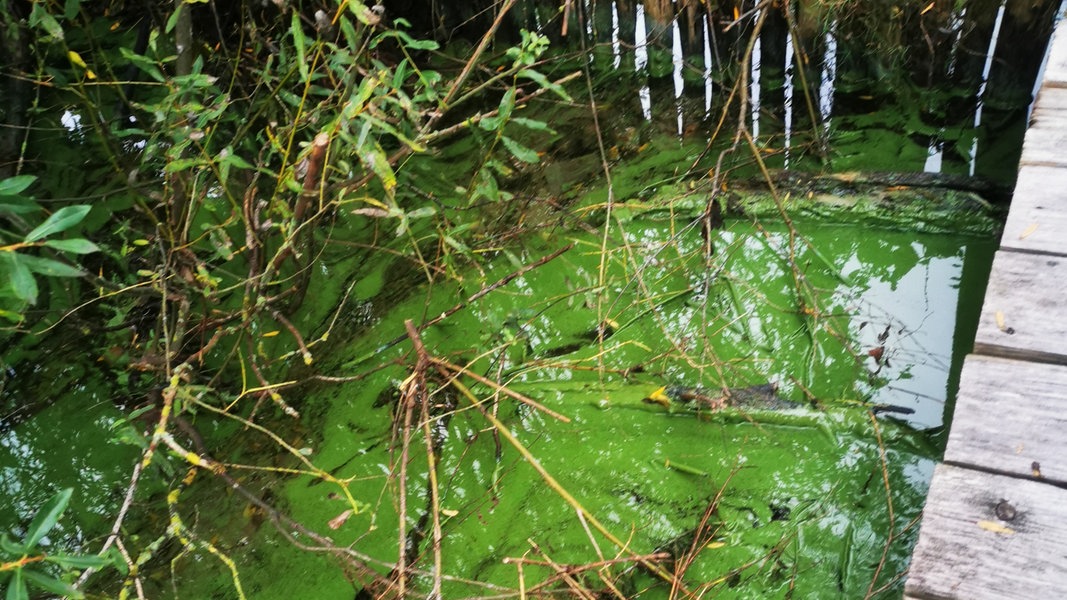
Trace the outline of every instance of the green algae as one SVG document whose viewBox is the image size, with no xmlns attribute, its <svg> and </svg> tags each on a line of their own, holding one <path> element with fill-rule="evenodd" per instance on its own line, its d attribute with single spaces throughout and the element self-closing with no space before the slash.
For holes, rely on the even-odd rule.
<svg viewBox="0 0 1067 600">
<path fill-rule="evenodd" d="M 955 322 L 955 286 L 965 260 L 988 261 L 991 243 L 879 230 L 877 240 L 857 239 L 852 228 L 811 224 L 803 236 L 822 256 L 797 247 L 795 260 L 813 287 L 797 290 L 788 259 L 788 236 L 780 225 L 761 230 L 733 220 L 717 241 L 717 253 L 702 274 L 699 234 L 676 223 L 633 220 L 609 251 L 609 275 L 602 285 L 595 274 L 601 254 L 595 237 L 573 236 L 574 249 L 422 333 L 431 351 L 499 380 L 572 420 L 566 424 L 476 387 L 543 467 L 637 554 L 686 550 L 702 511 L 718 497 L 710 541 L 694 557 L 684 581 L 695 589 L 705 585 L 728 597 L 778 597 L 793 588 L 813 597 L 850 597 L 885 585 L 892 596 L 906 563 L 929 472 L 939 455 L 934 437 L 940 423 L 952 350 L 952 328 L 921 334 L 932 323 Z M 430 396 L 442 409 L 434 421 L 442 438 L 438 470 L 443 518 L 443 572 L 455 579 L 445 581 L 446 597 L 481 596 L 519 587 L 514 560 L 538 555 L 531 542 L 558 564 L 586 564 L 619 550 L 595 533 L 595 546 L 573 511 L 511 447 L 499 446 L 486 422 L 447 386 Z M 330 356 L 331 365 L 346 374 L 373 373 L 357 385 L 313 394 L 307 402 L 328 404 L 316 457 L 319 466 L 351 481 L 350 490 L 368 506 L 331 535 L 338 544 L 353 544 L 379 560 L 383 574 L 397 557 L 395 454 L 390 445 L 396 386 L 406 375 L 407 342 L 384 348 L 381 341 L 402 333 L 402 320 L 415 313 L 437 314 L 478 287 L 469 281 L 457 291 L 441 284 L 380 315 L 372 332 Z M 740 386 L 775 380 L 790 398 L 813 407 L 780 415 L 772 411 L 726 411 L 709 416 L 668 413 L 640 401 L 657 386 L 674 382 Z M 345 509 L 330 484 L 299 478 L 285 486 L 291 512 L 305 523 L 326 523 Z M 426 455 L 418 453 L 409 468 L 409 526 L 417 527 L 427 503 Z M 666 597 L 666 587 L 641 569 L 623 564 L 613 570 L 614 583 L 644 597 Z M 911 424 L 893 420 L 872 421 L 861 404 L 888 400 L 920 409 Z M 865 352 L 883 328 L 890 330 L 887 365 L 877 366 Z M 552 569 L 531 564 L 522 571 L 529 588 L 552 578 Z M 427 572 L 432 561 L 422 537 L 417 566 Z M 611 334 L 600 344 L 592 340 L 601 321 L 610 322 Z M 927 296 L 917 307 L 909 305 L 918 285 Z M 797 309 L 802 299 L 819 309 L 813 314 Z M 504 260 L 486 278 L 514 268 Z M 584 583 L 595 589 L 600 585 L 591 571 Z M 921 378 L 924 392 L 907 388 Z"/>
<path fill-rule="evenodd" d="M 66 485 L 77 485 L 67 516 L 50 536 L 52 544 L 78 550 L 85 548 L 88 538 L 110 527 L 117 504 L 121 501 L 120 491 L 140 450 L 123 440 L 125 414 L 113 402 L 113 389 L 99 370 L 75 360 L 58 360 L 33 367 L 10 368 L 8 384 L 0 396 L 4 407 L 20 406 L 21 411 L 8 412 L 0 432 L 0 532 L 19 531 L 49 496 Z M 62 349 L 48 348 L 56 356 L 68 356 L 72 348 Z"/>
<path fill-rule="evenodd" d="M 390 572 L 398 557 L 397 454 L 393 412 L 414 361 L 402 322 L 438 316 L 504 275 L 569 242 L 575 248 L 462 309 L 421 334 L 431 352 L 509 386 L 571 420 L 563 423 L 467 380 L 544 468 L 627 547 L 625 553 L 598 533 L 589 534 L 571 506 L 452 388 L 439 380 L 433 389 L 442 523 L 443 598 L 518 594 L 517 589 L 564 589 L 549 561 L 576 567 L 618 557 L 606 576 L 628 596 L 667 597 L 669 586 L 627 557 L 629 552 L 691 558 L 683 583 L 717 598 L 856 597 L 881 588 L 885 597 L 898 596 L 931 468 L 937 459 L 954 376 L 970 338 L 997 222 L 974 196 L 937 190 L 837 189 L 815 193 L 730 185 L 720 196 L 728 211 L 727 228 L 712 234 L 713 256 L 705 256 L 697 218 L 712 193 L 688 167 L 721 150 L 693 137 L 658 134 L 661 123 L 630 125 L 622 102 L 606 109 L 612 193 L 597 181 L 603 169 L 585 113 L 569 108 L 546 119 L 558 130 L 544 164 L 518 172 L 509 193 L 552 198 L 579 216 L 551 236 L 529 235 L 498 253 L 482 273 L 442 258 L 449 280 L 420 286 L 417 264 L 381 254 L 338 249 L 361 226 L 343 222 L 331 235 L 321 270 L 312 275 L 315 295 L 294 321 L 301 331 L 330 332 L 330 341 L 313 347 L 316 371 L 359 380 L 343 385 L 323 384 L 295 395 L 304 420 L 296 426 L 267 417 L 270 427 L 300 440 L 318 467 L 346 481 L 357 508 L 335 530 L 330 526 L 354 507 L 340 498 L 341 486 L 313 477 L 242 475 L 240 480 L 302 523 L 355 550 L 382 575 Z M 186 518 L 238 563 L 245 591 L 253 598 L 351 597 L 360 577 L 334 558 L 298 549 L 223 484 L 200 481 L 182 494 Z M 55 465 L 36 460 L 4 475 L 23 483 L 44 473 L 49 481 L 93 480 L 86 495 L 106 499 L 96 512 L 114 511 L 132 456 L 108 454 L 45 429 L 73 430 L 73 412 L 44 412 L 10 437 L 13 448 L 32 438 Z M 501 202 L 468 207 L 463 187 L 480 144 L 471 138 L 409 162 L 400 177 L 469 231 L 492 231 L 516 216 Z M 879 117 L 836 118 L 828 165 L 838 169 L 919 168 L 928 148 L 880 126 Z M 728 410 L 713 414 L 661 410 L 641 400 L 659 386 L 747 387 L 774 381 L 796 411 Z M 229 597 L 235 585 L 229 572 L 210 556 L 169 547 L 151 565 L 145 582 L 156 597 Z M 419 589 L 433 586 L 428 519 L 428 460 L 417 439 L 408 472 L 408 537 Z M 226 449 L 231 462 L 294 466 L 269 443 Z M 881 403 L 907 406 L 917 412 L 903 420 L 872 420 L 864 406 Z M 106 438 L 116 414 L 97 398 L 90 437 Z M 606 586 L 595 570 L 577 570 L 580 585 L 602 592 Z M 757 168 L 743 159 L 726 165 L 737 176 L 758 181 Z M 271 356 L 292 343 L 278 335 L 263 352 Z M 78 460 L 84 455 L 116 468 L 93 471 Z M 422 241 L 435 232 L 423 220 L 411 234 Z M 700 517 L 714 503 L 708 527 L 697 536 Z M 103 518 L 87 518 L 86 530 L 106 530 Z M 911 114 L 902 125 L 930 134 Z M 587 226 L 609 229 L 606 238 L 580 231 Z M 129 523 L 134 531 L 160 525 L 147 520 Z M 797 226 L 793 232 L 780 220 L 783 207 Z M 30 494 L 20 516 L 33 508 Z"/>
<path fill-rule="evenodd" d="M 899 231 L 840 204 L 813 213 L 791 203 L 795 231 L 782 222 L 773 199 L 750 203 L 709 238 L 716 252 L 709 257 L 696 220 L 708 192 L 679 179 L 650 187 L 638 168 L 629 176 L 635 200 L 614 206 L 611 220 L 590 196 L 585 221 L 608 229 L 606 245 L 601 232 L 526 236 L 523 247 L 496 255 L 483 272 L 455 271 L 453 279 L 417 286 L 394 257 L 330 254 L 322 273 L 321 299 L 341 297 L 339 305 L 318 304 L 301 322 L 327 330 L 325 320 L 337 316 L 330 340 L 313 348 L 320 372 L 360 379 L 345 385 L 324 384 L 299 396 L 300 426 L 269 419 L 266 423 L 309 452 L 317 467 L 345 481 L 358 504 L 335 530 L 330 525 L 354 507 L 341 499 L 342 486 L 306 476 L 240 475 L 241 482 L 306 525 L 359 552 L 373 569 L 387 575 L 398 557 L 397 453 L 393 422 L 400 386 L 415 362 L 402 326 L 405 318 L 429 319 L 463 303 L 463 309 L 421 333 L 431 352 L 502 383 L 570 419 L 566 424 L 466 380 L 555 479 L 618 538 L 627 541 L 626 553 L 584 527 L 574 511 L 514 449 L 497 439 L 490 424 L 444 381 L 432 388 L 442 523 L 443 598 L 515 594 L 520 585 L 516 561 L 524 558 L 522 586 L 559 588 L 557 573 L 545 561 L 578 566 L 618 556 L 607 577 L 629 596 L 667 597 L 669 586 L 625 556 L 661 553 L 691 560 L 683 580 L 688 588 L 727 597 L 852 597 L 886 585 L 885 597 L 898 595 L 929 473 L 939 454 L 945 405 L 977 308 L 957 292 L 978 298 L 994 245 L 990 238 L 944 233 L 965 222 L 987 233 L 990 215 L 923 214 L 939 234 Z M 221 482 L 204 481 L 183 492 L 184 516 L 238 564 L 244 590 L 254 598 L 349 597 L 359 577 L 334 558 L 298 549 Z M 659 386 L 748 387 L 771 382 L 802 409 L 788 411 L 730 410 L 712 414 L 662 410 L 641 400 Z M 235 587 L 230 573 L 217 560 L 171 547 L 154 562 L 145 583 L 154 595 L 227 596 Z M 409 540 L 419 588 L 432 587 L 428 518 L 428 461 L 417 438 L 407 478 Z M 67 444 L 72 453 L 98 456 L 112 467 L 91 490 L 113 511 L 130 462 L 77 444 Z M 294 466 L 263 441 L 229 449 L 231 463 Z M 463 299 L 565 243 L 574 248 L 468 305 Z M 872 421 L 864 406 L 883 403 L 914 408 L 912 417 Z M 44 419 L 16 427 L 18 439 L 48 440 Z M 113 406 L 97 398 L 93 405 L 105 413 L 96 439 L 112 436 Z M 605 586 L 594 570 L 581 571 L 581 584 L 597 591 Z M 208 418 L 196 423 L 215 440 L 224 440 L 234 427 L 211 431 Z M 61 465 L 81 464 L 69 453 L 45 449 Z M 131 530 L 153 530 L 159 523 L 131 518 Z M 716 509 L 698 537 L 699 519 L 712 502 Z M 58 481 L 88 472 L 46 471 Z M 92 531 L 108 527 L 100 518 L 85 520 Z M 878 362 L 867 353 L 881 346 L 885 357 Z M 357 264 L 360 277 L 337 277 Z M 11 473 L 22 482 L 33 473 Z"/>
</svg>

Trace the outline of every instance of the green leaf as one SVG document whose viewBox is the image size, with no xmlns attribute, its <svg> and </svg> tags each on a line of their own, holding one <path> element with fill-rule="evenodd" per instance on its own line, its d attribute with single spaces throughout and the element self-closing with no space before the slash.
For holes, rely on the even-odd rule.
<svg viewBox="0 0 1067 600">
<path fill-rule="evenodd" d="M 0 318 L 4 319 L 12 323 L 16 324 L 21 323 L 24 317 L 21 313 L 11 311 L 0 308 Z"/>
<path fill-rule="evenodd" d="M 535 131 L 544 131 L 553 134 L 557 133 L 555 130 L 548 126 L 548 124 L 542 121 L 521 117 L 513 117 L 510 121 L 514 123 Z"/>
<path fill-rule="evenodd" d="M 509 152 L 514 156 L 521 161 L 529 163 L 538 163 L 540 159 L 537 152 L 517 142 L 506 136 L 501 136 L 501 140 Z"/>
<path fill-rule="evenodd" d="M 219 162 L 228 164 L 239 169 L 255 169 L 255 166 L 237 154 L 233 153 L 232 147 L 229 146 L 224 150 L 226 154 L 220 153 L 219 158 Z"/>
<path fill-rule="evenodd" d="M 119 50 L 123 57 L 127 59 L 142 71 L 149 75 L 153 79 L 159 82 L 164 82 L 165 78 L 159 68 L 156 62 L 149 58 L 135 53 L 124 47 L 120 47 Z"/>
<path fill-rule="evenodd" d="M 566 101 L 573 101 L 570 95 L 560 86 L 550 81 L 542 74 L 536 71 L 529 69 L 523 69 L 517 73 L 517 77 L 524 77 L 532 80 L 542 87 L 551 91 Z"/>
<path fill-rule="evenodd" d="M 386 131 L 391 134 L 415 152 L 424 152 L 426 149 L 425 145 L 415 141 L 406 136 L 386 121 L 377 118 L 368 113 L 360 114 L 360 118 L 378 128 Z"/>
<path fill-rule="evenodd" d="M 24 542 L 31 547 L 36 546 L 41 539 L 55 526 L 70 500 L 73 493 L 73 488 L 67 488 L 57 493 L 40 508 L 27 530 L 27 534 Z"/>
<path fill-rule="evenodd" d="M 373 93 L 378 83 L 378 79 L 372 76 L 368 76 L 363 79 L 359 87 L 350 100 L 346 104 L 343 110 L 343 114 L 348 118 L 354 118 L 363 108 L 366 102 Z"/>
<path fill-rule="evenodd" d="M 509 88 L 502 97 L 498 109 L 498 115 L 500 119 L 507 120 L 510 116 L 515 106 L 516 93 L 515 88 Z"/>
<path fill-rule="evenodd" d="M 164 29 L 164 33 L 170 34 L 176 26 L 181 10 L 188 10 L 183 3 L 177 4 L 173 13 L 169 16 Z"/>
<path fill-rule="evenodd" d="M 19 194 L 29 187 L 38 177 L 31 175 L 21 175 L 8 178 L 0 181 L 0 196 L 13 195 Z"/>
<path fill-rule="evenodd" d="M 109 557 L 104 557 L 92 555 L 79 555 L 51 554 L 46 557 L 46 561 L 55 563 L 65 568 L 74 569 L 99 568 L 110 565 L 113 560 Z"/>
<path fill-rule="evenodd" d="M 470 253 L 470 248 L 465 244 L 448 235 L 444 235 L 443 239 L 447 245 L 462 253 Z"/>
<path fill-rule="evenodd" d="M 119 550 L 116 546 L 112 546 L 105 555 L 110 558 L 112 566 L 124 577 L 128 575 L 129 571 L 129 566 Z"/>
<path fill-rule="evenodd" d="M 97 252 L 101 249 L 89 240 L 80 239 L 60 240 L 48 240 L 43 243 L 44 246 L 50 247 L 59 250 L 69 252 L 76 254 L 85 254 Z"/>
<path fill-rule="evenodd" d="M 491 171 L 487 168 L 483 167 L 478 173 L 476 177 L 476 183 L 470 199 L 472 203 L 479 198 L 484 198 L 492 203 L 502 199 L 497 182 Z"/>
<path fill-rule="evenodd" d="M 77 15 L 80 9 L 81 0 L 66 0 L 64 7 L 64 18 L 69 21 L 74 19 Z"/>
<path fill-rule="evenodd" d="M 53 234 L 64 231 L 81 222 L 91 209 L 89 205 L 76 205 L 62 208 L 57 211 L 48 217 L 45 222 L 33 230 L 26 236 L 25 241 L 30 242 L 36 241 Z"/>
<path fill-rule="evenodd" d="M 293 38 L 295 47 L 297 54 L 297 64 L 301 77 L 302 81 L 307 81 L 309 77 L 309 72 L 306 60 L 306 41 L 299 15 L 299 11 L 293 11 L 290 28 L 290 32 Z"/>
<path fill-rule="evenodd" d="M 401 41 L 403 45 L 413 50 L 436 50 L 440 47 L 437 42 L 430 40 L 416 40 L 406 33 L 398 30 L 390 33 Z"/>
<path fill-rule="evenodd" d="M 397 184 L 396 176 L 383 150 L 375 143 L 366 143 L 359 154 L 361 161 L 368 168 L 378 177 L 387 193 L 392 196 Z"/>
<path fill-rule="evenodd" d="M 434 207 L 430 206 L 431 207 L 423 207 L 406 213 L 406 217 L 409 219 L 417 219 L 424 218 L 432 216 L 437 212 Z"/>
<path fill-rule="evenodd" d="M 486 131 L 493 131 L 502 127 L 503 120 L 496 116 L 489 116 L 481 119 L 478 123 L 480 128 Z"/>
<path fill-rule="evenodd" d="M 165 167 L 165 172 L 170 173 L 174 173 L 189 169 L 193 167 L 208 165 L 207 161 L 201 158 L 185 158 L 183 159 L 176 159 L 169 162 Z"/>
<path fill-rule="evenodd" d="M 16 569 L 13 574 L 8 584 L 5 600 L 29 600 L 29 594 L 23 576 L 23 569 Z"/>
<path fill-rule="evenodd" d="M 38 290 L 36 283 L 25 261 L 26 255 L 0 251 L 0 282 L 7 280 L 9 289 L 13 292 L 15 297 L 24 302 L 33 305 L 36 301 Z"/>
<path fill-rule="evenodd" d="M 239 156 L 234 154 L 232 146 L 227 146 L 218 154 L 219 174 L 220 182 L 224 184 L 228 181 L 231 168 L 246 169 L 254 169 L 255 167 Z"/>
<path fill-rule="evenodd" d="M 82 277 L 85 273 L 81 269 L 56 260 L 24 254 L 18 254 L 18 260 L 32 272 L 51 277 Z"/>
<path fill-rule="evenodd" d="M 18 204 L 0 203 L 0 214 L 7 214 L 14 215 L 27 214 L 40 211 L 42 208 L 34 203 L 26 204 Z"/>
<path fill-rule="evenodd" d="M 31 27 L 39 27 L 58 40 L 64 40 L 64 33 L 59 23 L 52 15 L 48 13 L 43 3 L 38 2 L 34 2 L 29 18 L 29 23 Z"/>
<path fill-rule="evenodd" d="M 401 89 L 407 76 L 407 71 L 409 64 L 408 60 L 404 60 L 396 65 L 392 80 L 392 88 L 397 90 Z"/>
<path fill-rule="evenodd" d="M 364 3 L 357 0 L 349 0 L 347 3 L 350 9 L 359 21 L 365 25 L 377 25 L 377 16 L 366 7 Z"/>
<path fill-rule="evenodd" d="M 343 16 L 337 20 L 348 47 L 358 47 L 360 38 L 357 34 L 355 29 L 350 20 L 347 17 Z"/>
<path fill-rule="evenodd" d="M 0 550 L 9 555 L 17 556 L 25 554 L 29 551 L 29 548 L 23 544 L 19 544 L 15 542 L 6 534 L 0 534 Z"/>
<path fill-rule="evenodd" d="M 79 599 L 84 598 L 84 594 L 67 583 L 45 574 L 39 573 L 31 570 L 23 569 L 23 576 L 37 588 L 57 595 L 63 598 L 70 598 Z"/>
</svg>

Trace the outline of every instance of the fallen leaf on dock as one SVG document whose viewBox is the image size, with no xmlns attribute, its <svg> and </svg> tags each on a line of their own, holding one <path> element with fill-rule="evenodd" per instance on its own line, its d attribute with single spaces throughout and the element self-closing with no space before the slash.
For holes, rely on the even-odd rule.
<svg viewBox="0 0 1067 600">
<path fill-rule="evenodd" d="M 992 532 L 1005 535 L 1011 535 L 1016 532 L 1012 529 L 999 524 L 993 521 L 983 520 L 978 520 L 977 525 L 983 529 Z"/>
<path fill-rule="evenodd" d="M 1004 314 L 1000 311 L 996 311 L 995 316 L 996 323 L 997 327 L 1001 332 L 1006 331 L 1006 326 Z"/>
<path fill-rule="evenodd" d="M 1021 240 L 1026 238 L 1035 232 L 1038 228 L 1038 223 L 1032 223 L 1019 235 L 1019 239 Z"/>
</svg>

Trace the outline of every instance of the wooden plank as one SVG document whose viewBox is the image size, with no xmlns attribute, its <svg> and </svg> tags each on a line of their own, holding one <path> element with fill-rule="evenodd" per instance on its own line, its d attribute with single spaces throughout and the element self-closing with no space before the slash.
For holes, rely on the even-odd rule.
<svg viewBox="0 0 1067 600">
<path fill-rule="evenodd" d="M 1067 204 L 1063 200 L 1064 190 L 1067 190 L 1067 167 L 1030 166 L 1021 167 L 1011 206 L 1001 241 L 1001 249 L 1008 249 L 1067 255 Z"/>
<path fill-rule="evenodd" d="M 1060 107 L 1062 103 L 1067 103 L 1067 89 L 1044 87 L 1039 95 L 1040 100 L 1035 109 L 1031 119 L 1031 124 L 1025 135 L 1021 160 L 1021 164 L 1038 164 L 1067 166 L 1067 153 L 1062 152 L 1067 145 L 1067 110 Z"/>
<path fill-rule="evenodd" d="M 935 471 L 905 589 L 907 595 L 920 598 L 987 600 L 1062 598 L 1067 587 L 1067 490 L 1043 483 L 1022 480 L 939 464 Z"/>
<path fill-rule="evenodd" d="M 1039 477 L 1048 481 L 1067 485 L 1067 367 L 1023 362 L 999 358 L 971 355 L 965 361 L 944 461 L 1024 477 Z"/>
<path fill-rule="evenodd" d="M 1056 28 L 1049 43 L 1050 43 L 1049 58 L 1046 65 L 1043 80 L 1043 86 L 1067 86 L 1067 33 Z"/>
<path fill-rule="evenodd" d="M 1048 116 L 1052 116 L 1052 113 L 1067 109 L 1067 89 L 1060 87 L 1052 87 L 1045 85 L 1039 90 L 1036 102 L 1035 113 L 1042 111 Z"/>
<path fill-rule="evenodd" d="M 975 342 L 975 353 L 1067 365 L 1067 294 L 1064 284 L 1067 279 L 1067 258 L 1005 251 L 998 251 L 995 256 L 982 310 Z"/>
</svg>

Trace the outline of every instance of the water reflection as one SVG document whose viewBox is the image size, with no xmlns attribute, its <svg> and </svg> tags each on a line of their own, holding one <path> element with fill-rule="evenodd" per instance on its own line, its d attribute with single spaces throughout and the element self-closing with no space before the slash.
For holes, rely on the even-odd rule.
<svg viewBox="0 0 1067 600">
<path fill-rule="evenodd" d="M 59 530 L 67 539 L 80 538 L 82 530 L 100 531 L 121 502 L 120 490 L 129 476 L 138 449 L 112 440 L 117 436 L 110 426 L 120 417 L 119 411 L 109 402 L 92 401 L 93 395 L 79 386 L 67 386 L 67 392 L 55 395 L 54 402 L 30 419 L 0 433 L 0 532 L 9 531 L 28 521 L 43 502 L 62 487 L 76 486 L 76 494 L 69 517 L 64 519 Z"/>
<path fill-rule="evenodd" d="M 678 136 L 711 129 L 699 127 L 720 109 L 715 89 L 731 89 L 742 75 L 736 71 L 746 47 L 751 46 L 747 84 L 746 120 L 752 134 L 783 150 L 780 167 L 804 167 L 802 156 L 813 136 L 830 136 L 831 144 L 846 145 L 857 138 L 847 134 L 864 130 L 863 118 L 877 110 L 904 112 L 904 119 L 890 127 L 901 150 L 886 149 L 884 153 L 896 157 L 891 165 L 878 156 L 861 158 L 862 152 L 841 152 L 850 158 L 833 167 L 978 174 L 1012 181 L 1014 167 L 1004 168 L 1002 158 L 983 162 L 983 155 L 1003 157 L 1005 148 L 1019 145 L 1032 90 L 1055 14 L 1055 1 L 1041 0 L 1030 11 L 1014 10 L 1003 0 L 983 10 L 975 5 L 901 8 L 857 3 L 831 9 L 808 3 L 788 3 L 791 15 L 747 0 L 736 5 L 708 8 L 660 2 L 610 3 L 612 69 L 625 70 L 632 64 L 638 80 L 636 103 L 644 120 L 670 119 Z M 703 110 L 691 110 L 685 98 L 699 94 Z M 670 58 L 670 71 L 656 65 L 658 53 Z M 764 9 L 766 25 L 750 39 Z M 633 48 L 633 61 L 627 65 L 628 48 Z M 855 143 L 870 146 L 862 137 Z"/>
<path fill-rule="evenodd" d="M 992 33 L 975 100 L 974 130 L 978 131 L 982 123 L 982 116 L 985 100 L 985 94 L 989 83 L 989 79 L 1004 16 L 1007 0 L 1003 0 L 998 9 L 995 20 Z M 976 164 L 978 153 L 978 135 L 974 135 L 968 156 L 969 160 L 969 175 L 975 175 Z"/>
</svg>

